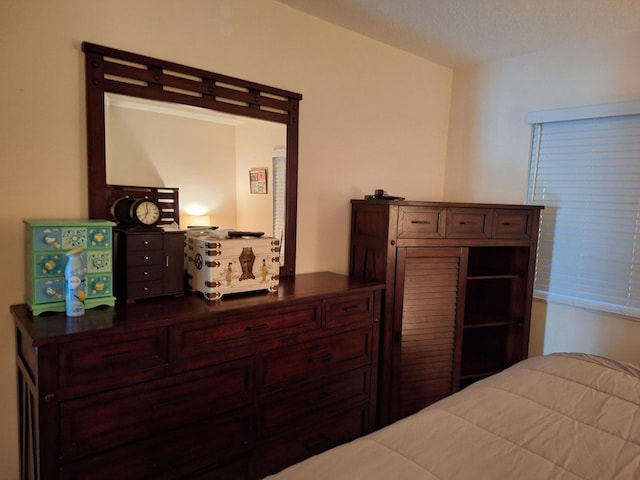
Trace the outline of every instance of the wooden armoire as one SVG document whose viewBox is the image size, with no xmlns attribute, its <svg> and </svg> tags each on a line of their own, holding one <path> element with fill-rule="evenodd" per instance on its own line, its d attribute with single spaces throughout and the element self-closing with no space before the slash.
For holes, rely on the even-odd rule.
<svg viewBox="0 0 640 480">
<path fill-rule="evenodd" d="M 383 305 L 384 319 L 381 338 L 380 377 L 378 420 L 380 427 L 408 415 L 480 379 L 495 373 L 527 357 L 531 307 L 540 211 L 542 206 L 427 202 L 372 199 L 352 201 L 350 272 L 352 276 L 384 282 L 386 286 Z"/>
</svg>

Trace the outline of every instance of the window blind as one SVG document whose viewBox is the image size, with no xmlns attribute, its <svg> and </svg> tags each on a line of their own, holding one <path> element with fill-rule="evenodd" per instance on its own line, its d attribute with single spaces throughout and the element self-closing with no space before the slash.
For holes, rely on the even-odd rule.
<svg viewBox="0 0 640 480">
<path fill-rule="evenodd" d="M 533 128 L 528 198 L 529 203 L 545 205 L 542 212 L 535 286 L 535 296 L 614 313 L 640 317 L 640 114 L 627 115 L 534 123 Z"/>
<path fill-rule="evenodd" d="M 272 158 L 273 184 L 273 227 L 274 237 L 280 239 L 280 266 L 284 261 L 284 232 L 286 213 L 286 154 L 282 151 L 274 151 Z"/>
</svg>

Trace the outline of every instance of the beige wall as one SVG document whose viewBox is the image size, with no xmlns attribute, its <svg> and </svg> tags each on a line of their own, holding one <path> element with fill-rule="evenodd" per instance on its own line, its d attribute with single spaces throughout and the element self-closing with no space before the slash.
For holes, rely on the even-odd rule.
<svg viewBox="0 0 640 480">
<path fill-rule="evenodd" d="M 236 178 L 237 218 L 235 228 L 242 231 L 261 231 L 268 235 L 273 235 L 273 182 L 272 155 L 277 146 L 283 151 L 286 143 L 286 125 L 266 122 L 260 122 L 250 122 L 238 127 L 237 132 Z M 267 194 L 250 194 L 249 175 L 250 169 L 266 167 L 267 173 Z"/>
<path fill-rule="evenodd" d="M 520 203 L 525 201 L 529 163 L 530 127 L 525 122 L 526 112 L 533 111 L 640 99 L 640 64 L 637 60 L 640 49 L 640 33 L 634 35 L 552 50 L 455 71 L 444 195 L 446 200 L 507 202 Z M 586 310 L 536 301 L 534 305 L 530 349 L 531 355 L 556 351 L 581 351 L 600 354 L 640 363 L 640 322 L 621 317 L 609 316 Z"/>
<path fill-rule="evenodd" d="M 214 216 L 217 225 L 236 228 L 236 126 L 192 117 L 185 117 L 133 108 L 123 108 L 112 104 L 106 115 L 106 145 L 107 183 L 113 184 L 179 188 L 180 219 L 184 220 L 186 215 L 194 215 L 193 208 L 198 207 L 205 210 L 197 214 Z"/>
<path fill-rule="evenodd" d="M 2 203 L 0 306 L 0 443 L 0 478 L 17 479 L 18 463 L 14 335 L 8 305 L 23 302 L 23 218 L 79 219 L 87 216 L 85 131 L 82 40 L 158 57 L 302 93 L 300 132 L 298 271 L 330 270 L 347 273 L 349 198 L 360 198 L 378 187 L 414 199 L 442 199 L 452 71 L 309 17 L 271 0 L 5 0 L 0 3 L 0 106 L 0 144 Z"/>
</svg>

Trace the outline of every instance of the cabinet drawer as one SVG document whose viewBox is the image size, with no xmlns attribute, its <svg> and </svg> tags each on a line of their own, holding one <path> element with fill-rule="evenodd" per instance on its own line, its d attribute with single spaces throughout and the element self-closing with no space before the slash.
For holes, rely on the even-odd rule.
<svg viewBox="0 0 640 480">
<path fill-rule="evenodd" d="M 293 335 L 319 329 L 321 322 L 321 302 L 315 302 L 310 304 L 272 311 L 263 316 L 256 315 L 253 319 L 248 320 L 244 317 L 229 317 L 221 324 L 210 324 L 196 323 L 174 326 L 172 330 L 172 340 L 174 347 L 174 353 L 177 360 L 195 359 L 212 355 L 221 347 L 250 343 L 260 339 L 283 335 Z"/>
<path fill-rule="evenodd" d="M 249 411 L 241 411 L 221 418 L 215 418 L 195 424 L 100 454 L 93 455 L 77 462 L 63 463 L 60 469 L 60 480 L 160 480 L 182 478 L 188 478 L 191 473 L 196 473 L 210 466 L 245 452 L 251 447 L 251 433 L 253 429 L 253 420 Z"/>
<path fill-rule="evenodd" d="M 366 330 L 356 330 L 287 348 L 283 348 L 265 353 L 259 361 L 259 389 L 265 390 L 290 381 L 303 381 L 334 373 L 339 369 L 353 368 L 371 363 L 372 336 L 370 328 Z"/>
<path fill-rule="evenodd" d="M 527 239 L 532 235 L 533 213 L 531 210 L 509 210 L 497 209 L 493 211 L 493 225 L 492 238 L 498 238 Z"/>
<path fill-rule="evenodd" d="M 447 238 L 489 238 L 491 217 L 489 209 L 476 209 L 468 208 L 462 209 L 450 208 L 447 213 Z"/>
<path fill-rule="evenodd" d="M 445 209 L 422 207 L 408 207 L 407 206 L 399 208 L 398 228 L 398 238 L 443 238 Z"/>
<path fill-rule="evenodd" d="M 325 324 L 327 328 L 343 326 L 355 323 L 371 324 L 374 319 L 375 310 L 373 293 L 369 293 L 365 295 L 354 295 L 337 297 L 333 297 L 326 300 L 325 307 L 325 313 L 326 317 Z"/>
<path fill-rule="evenodd" d="M 127 299 L 147 298 L 162 295 L 163 291 L 162 286 L 162 278 L 157 280 L 149 280 L 138 282 L 128 282 L 127 287 Z"/>
<path fill-rule="evenodd" d="M 336 405 L 343 409 L 348 405 L 369 401 L 370 389 L 370 367 L 364 367 L 328 378 L 316 384 L 302 388 L 291 388 L 286 395 L 272 395 L 262 409 L 262 420 L 260 432 L 262 436 L 270 436 L 294 425 L 298 427 L 311 423 L 317 419 L 318 410 L 324 410 Z"/>
<path fill-rule="evenodd" d="M 317 423 L 311 428 L 307 425 L 299 430 L 294 431 L 275 441 L 267 441 L 260 454 L 260 477 L 275 473 L 292 464 L 331 448 L 364 435 L 369 432 L 368 417 L 368 408 L 365 404 L 356 408 L 344 410 L 338 414 L 328 415 L 322 415 L 317 418 Z"/>
<path fill-rule="evenodd" d="M 81 385 L 90 388 L 95 388 L 95 384 L 103 382 L 111 386 L 133 383 L 143 378 L 152 378 L 163 374 L 168 364 L 167 347 L 167 332 L 165 328 L 158 328 L 136 332 L 131 334 L 102 337 L 62 344 L 59 347 L 60 385 L 65 386 Z"/>
<path fill-rule="evenodd" d="M 63 458 L 68 455 L 75 455 L 111 447 L 196 421 L 233 409 L 250 404 L 253 396 L 253 381 L 254 359 L 250 357 L 211 368 L 199 370 L 175 377 L 147 382 L 135 387 L 129 387 L 76 400 L 62 402 L 60 410 L 62 430 L 61 450 Z"/>
<path fill-rule="evenodd" d="M 128 282 L 134 282 L 147 281 L 162 280 L 162 275 L 163 271 L 161 265 L 151 265 L 153 266 L 132 267 L 128 269 Z"/>
<path fill-rule="evenodd" d="M 135 251 L 128 254 L 126 260 L 129 267 L 141 266 L 162 265 L 163 263 L 163 250 L 154 250 L 152 251 Z"/>
<path fill-rule="evenodd" d="M 162 234 L 134 234 L 127 236 L 127 249 L 129 252 L 138 251 L 143 251 L 162 250 L 163 246 L 163 238 Z"/>
</svg>

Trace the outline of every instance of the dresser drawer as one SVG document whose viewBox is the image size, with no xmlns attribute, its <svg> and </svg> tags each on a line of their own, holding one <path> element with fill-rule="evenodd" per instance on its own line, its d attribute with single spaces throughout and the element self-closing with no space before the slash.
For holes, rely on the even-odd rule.
<svg viewBox="0 0 640 480">
<path fill-rule="evenodd" d="M 370 393 L 370 367 L 364 367 L 325 379 L 317 384 L 300 388 L 290 388 L 286 395 L 271 395 L 262 409 L 261 436 L 270 436 L 293 426 L 307 425 L 317 418 L 319 410 L 325 410 L 333 406 L 338 406 L 343 409 L 350 405 L 368 401 Z"/>
<path fill-rule="evenodd" d="M 239 457 L 235 457 L 227 461 L 219 462 L 212 466 L 206 467 L 190 473 L 187 477 L 182 477 L 182 480 L 250 480 L 252 478 L 251 458 L 250 453 Z"/>
<path fill-rule="evenodd" d="M 533 214 L 533 210 L 517 210 L 497 209 L 493 211 L 492 234 L 492 238 L 526 239 L 530 238 L 532 234 Z"/>
<path fill-rule="evenodd" d="M 488 238 L 490 233 L 491 209 L 479 209 L 467 208 L 463 209 L 451 208 L 447 212 L 447 238 Z"/>
<path fill-rule="evenodd" d="M 98 384 L 104 383 L 110 386 L 134 383 L 142 378 L 151 378 L 163 375 L 168 365 L 167 346 L 167 332 L 165 328 L 156 328 L 125 335 L 115 335 L 61 344 L 59 348 L 60 383 L 61 387 L 80 385 L 85 389 L 94 390 Z"/>
<path fill-rule="evenodd" d="M 163 236 L 160 234 L 133 234 L 128 236 L 127 241 L 127 248 L 128 252 L 139 251 L 163 250 Z"/>
<path fill-rule="evenodd" d="M 61 451 L 63 459 L 66 455 L 76 456 L 85 452 L 100 450 L 138 439 L 142 436 L 165 431 L 187 423 L 202 420 L 229 410 L 248 405 L 252 402 L 254 361 L 253 356 L 214 367 L 145 383 L 134 387 L 127 387 L 112 391 L 62 403 L 60 409 L 62 431 Z"/>
<path fill-rule="evenodd" d="M 399 208 L 398 225 L 398 238 L 444 238 L 444 228 L 445 208 L 414 207 L 404 206 Z"/>
<path fill-rule="evenodd" d="M 285 467 L 336 446 L 364 435 L 370 430 L 368 419 L 368 408 L 366 404 L 352 409 L 343 409 L 340 413 L 332 412 L 319 416 L 316 423 L 311 427 L 307 425 L 303 428 L 296 431 L 292 431 L 276 441 L 270 441 L 264 442 L 264 447 L 260 453 L 260 477 L 278 472 Z"/>
<path fill-rule="evenodd" d="M 320 375 L 328 375 L 340 369 L 353 368 L 371 363 L 372 336 L 370 328 L 365 330 L 356 330 L 291 347 L 283 348 L 265 353 L 261 357 L 259 363 L 259 391 L 264 391 L 289 382 L 302 381 L 312 379 Z"/>
<path fill-rule="evenodd" d="M 263 316 L 257 315 L 247 321 L 247 316 L 239 317 L 229 317 L 219 324 L 213 324 L 194 323 L 183 325 L 177 325 L 172 328 L 172 337 L 175 359 L 179 361 L 184 360 L 189 360 L 189 365 L 199 365 L 203 360 L 206 364 L 206 357 L 214 355 L 218 349 L 240 344 L 248 344 L 257 340 L 283 335 L 289 336 L 320 329 L 321 321 L 321 302 L 316 302 L 308 304 L 277 310 L 271 310 Z"/>
<path fill-rule="evenodd" d="M 367 294 L 354 295 L 335 297 L 327 299 L 325 303 L 325 327 L 330 328 L 339 327 L 349 325 L 356 323 L 369 324 L 373 323 L 375 310 L 374 297 L 372 292 Z"/>
<path fill-rule="evenodd" d="M 203 421 L 138 442 L 100 454 L 92 455 L 80 461 L 63 463 L 60 469 L 60 480 L 165 480 L 181 478 L 189 478 L 192 472 L 196 473 L 225 459 L 231 459 L 249 450 L 252 442 L 253 418 L 249 411 L 241 410 L 232 414 Z"/>
</svg>

